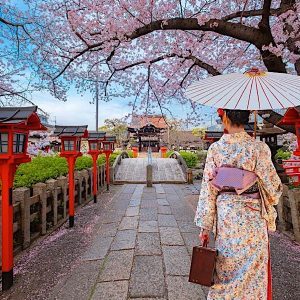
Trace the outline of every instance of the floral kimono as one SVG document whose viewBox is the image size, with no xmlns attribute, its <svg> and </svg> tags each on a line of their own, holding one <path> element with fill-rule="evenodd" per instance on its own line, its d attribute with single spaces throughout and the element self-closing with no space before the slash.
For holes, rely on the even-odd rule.
<svg viewBox="0 0 300 300">
<path fill-rule="evenodd" d="M 268 230 L 275 230 L 276 211 L 273 206 L 277 204 L 282 192 L 282 185 L 271 160 L 270 148 L 263 142 L 257 141 L 245 132 L 231 134 L 224 134 L 218 142 L 212 144 L 208 152 L 195 220 L 196 225 L 202 228 L 216 231 L 216 247 L 218 251 L 215 283 L 209 291 L 208 299 L 231 300 L 235 299 L 258 300 L 271 299 L 271 274 L 270 270 Z M 254 199 L 244 194 L 240 195 L 225 193 L 220 193 L 209 183 L 214 175 L 214 169 L 224 165 L 228 165 L 249 171 L 253 171 L 257 175 L 261 193 L 261 199 Z"/>
</svg>

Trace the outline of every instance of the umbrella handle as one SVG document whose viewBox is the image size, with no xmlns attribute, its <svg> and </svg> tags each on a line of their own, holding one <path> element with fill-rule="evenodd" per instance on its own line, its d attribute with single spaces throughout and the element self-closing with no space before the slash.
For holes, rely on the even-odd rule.
<svg viewBox="0 0 300 300">
<path fill-rule="evenodd" d="M 257 110 L 255 110 L 254 113 L 254 137 L 256 140 L 257 130 Z"/>
</svg>

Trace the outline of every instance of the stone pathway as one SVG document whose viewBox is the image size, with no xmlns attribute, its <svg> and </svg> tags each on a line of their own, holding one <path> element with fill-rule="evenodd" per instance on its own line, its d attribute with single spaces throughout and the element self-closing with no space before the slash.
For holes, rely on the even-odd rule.
<svg viewBox="0 0 300 300">
<path fill-rule="evenodd" d="M 160 183 L 185 183 L 185 177 L 182 170 L 177 161 L 178 160 L 167 158 L 152 158 L 153 172 L 153 182 Z M 137 158 L 133 159 L 129 158 L 125 158 L 119 167 L 115 178 L 116 182 L 129 183 L 146 183 L 146 167 L 148 163 L 148 158 Z"/>
<path fill-rule="evenodd" d="M 144 185 L 128 184 L 123 186 L 112 186 L 111 192 L 100 196 L 97 204 L 90 203 L 77 212 L 74 228 L 70 229 L 66 225 L 53 234 L 39 241 L 18 257 L 15 269 L 15 284 L 11 290 L 0 296 L 1 299 L 25 300 L 29 299 L 90 300 L 126 300 L 130 299 L 159 300 L 202 300 L 206 299 L 207 289 L 188 283 L 188 277 L 192 247 L 198 243 L 198 229 L 193 223 L 194 214 L 198 196 L 196 186 L 157 184 L 152 188 L 148 188 Z M 300 293 L 299 257 L 300 246 L 291 242 L 283 236 L 275 233 L 271 240 L 274 287 L 274 300 L 288 299 L 295 300 Z"/>
</svg>

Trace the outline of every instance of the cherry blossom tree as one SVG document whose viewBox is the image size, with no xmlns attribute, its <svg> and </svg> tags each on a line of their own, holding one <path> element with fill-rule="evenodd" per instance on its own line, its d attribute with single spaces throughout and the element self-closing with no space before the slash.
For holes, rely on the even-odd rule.
<svg viewBox="0 0 300 300">
<path fill-rule="evenodd" d="M 184 88 L 192 82 L 207 76 L 243 70 L 255 66 L 276 72 L 288 72 L 300 74 L 300 60 L 299 53 L 300 45 L 299 22 L 300 4 L 294 0 L 159 0 L 79 0 L 50 0 L 46 1 L 32 0 L 24 0 L 30 9 L 31 16 L 30 49 L 27 59 L 39 74 L 40 86 L 48 89 L 58 98 L 65 99 L 65 92 L 71 84 L 75 84 L 79 91 L 93 90 L 96 82 L 100 84 L 103 91 L 103 97 L 106 101 L 116 96 L 131 97 L 133 110 L 140 106 L 149 113 L 156 105 L 163 111 L 171 111 L 170 104 L 175 98 L 186 105 L 187 101 L 183 95 Z M 197 117 L 198 104 L 190 103 L 194 112 L 188 116 L 192 119 Z"/>
</svg>

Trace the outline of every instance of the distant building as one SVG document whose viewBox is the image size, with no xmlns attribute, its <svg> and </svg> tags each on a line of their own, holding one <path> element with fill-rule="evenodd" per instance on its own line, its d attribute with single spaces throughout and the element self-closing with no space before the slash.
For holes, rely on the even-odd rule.
<svg viewBox="0 0 300 300">
<path fill-rule="evenodd" d="M 128 138 L 127 143 L 132 139 L 138 145 L 140 153 L 147 150 L 149 146 L 153 152 L 158 152 L 162 144 L 162 134 L 168 130 L 168 126 L 163 115 L 151 115 L 147 116 L 143 115 L 139 115 L 133 114 L 131 122 L 128 127 Z"/>
</svg>

